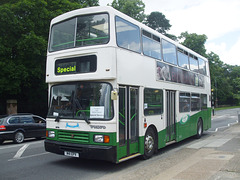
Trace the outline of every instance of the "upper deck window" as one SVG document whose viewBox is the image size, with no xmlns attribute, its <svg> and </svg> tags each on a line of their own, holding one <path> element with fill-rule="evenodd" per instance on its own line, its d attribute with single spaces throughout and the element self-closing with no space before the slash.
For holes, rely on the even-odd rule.
<svg viewBox="0 0 240 180">
<path fill-rule="evenodd" d="M 199 58 L 198 60 L 199 64 L 199 73 L 204 74 L 202 75 L 206 75 L 206 63 L 203 59 Z"/>
<path fill-rule="evenodd" d="M 175 45 L 163 39 L 162 42 L 163 55 L 163 59 L 164 61 L 172 64 L 177 65 L 177 62 L 176 49 Z"/>
<path fill-rule="evenodd" d="M 190 69 L 195 72 L 198 72 L 199 67 L 198 66 L 198 59 L 190 54 L 190 59 L 189 57 L 190 65 Z"/>
<path fill-rule="evenodd" d="M 142 35 L 143 51 L 144 55 L 146 55 L 157 59 L 161 59 L 161 51 L 160 42 L 160 38 L 144 30 L 142 30 Z"/>
<path fill-rule="evenodd" d="M 139 53 L 141 52 L 140 45 L 140 28 L 137 26 L 119 17 L 116 17 L 116 30 L 117 42 L 118 46 L 123 48 L 131 50 Z"/>
<path fill-rule="evenodd" d="M 178 48 L 178 65 L 183 68 L 188 69 L 189 69 L 189 68 L 188 53 L 182 49 Z"/>
<path fill-rule="evenodd" d="M 85 46 L 93 45 L 104 44 L 108 43 L 109 39 L 109 31 L 108 14 L 95 14 L 97 15 L 93 15 L 79 16 L 60 23 L 53 25 L 51 30 L 49 51 L 55 51 L 72 48 L 74 47 Z"/>
</svg>

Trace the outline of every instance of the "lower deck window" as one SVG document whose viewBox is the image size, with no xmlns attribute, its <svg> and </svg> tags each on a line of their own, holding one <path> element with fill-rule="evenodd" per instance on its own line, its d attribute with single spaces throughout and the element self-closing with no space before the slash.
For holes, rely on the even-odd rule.
<svg viewBox="0 0 240 180">
<path fill-rule="evenodd" d="M 191 97 L 191 111 L 196 111 L 200 110 L 200 95 L 198 94 L 192 94 Z"/>
<path fill-rule="evenodd" d="M 180 93 L 179 100 L 179 111 L 182 112 L 190 112 L 190 93 Z"/>
<path fill-rule="evenodd" d="M 152 89 L 146 88 L 144 91 L 144 115 L 153 115 L 162 114 L 163 112 L 163 91 L 158 89 Z"/>
<path fill-rule="evenodd" d="M 179 97 L 179 112 L 183 112 L 198 111 L 200 110 L 207 109 L 207 95 L 205 94 L 190 93 L 186 92 L 180 92 Z"/>
</svg>

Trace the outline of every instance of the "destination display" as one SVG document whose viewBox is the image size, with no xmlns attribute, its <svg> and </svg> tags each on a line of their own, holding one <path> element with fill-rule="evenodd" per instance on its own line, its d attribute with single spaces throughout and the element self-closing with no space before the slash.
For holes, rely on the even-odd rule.
<svg viewBox="0 0 240 180">
<path fill-rule="evenodd" d="M 58 75 L 76 74 L 81 73 L 85 73 L 94 72 L 96 71 L 97 63 L 97 59 L 95 55 L 89 55 L 91 56 L 86 56 L 70 58 L 56 60 L 55 65 L 55 74 Z"/>
<path fill-rule="evenodd" d="M 69 74 L 76 73 L 76 64 L 78 63 L 74 62 L 67 62 L 65 63 L 61 63 L 57 64 L 57 74 Z"/>
</svg>

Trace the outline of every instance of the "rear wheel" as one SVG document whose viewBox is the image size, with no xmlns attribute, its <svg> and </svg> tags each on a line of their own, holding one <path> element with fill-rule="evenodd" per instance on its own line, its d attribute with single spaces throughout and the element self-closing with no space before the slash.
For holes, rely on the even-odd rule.
<svg viewBox="0 0 240 180">
<path fill-rule="evenodd" d="M 156 136 L 154 130 L 151 128 L 149 128 L 146 133 L 145 135 L 144 142 L 144 153 L 143 157 L 144 159 L 148 159 L 153 156 L 154 153 L 156 148 Z"/>
<path fill-rule="evenodd" d="M 196 137 L 197 139 L 201 138 L 201 137 L 203 133 L 203 124 L 201 119 L 199 119 L 197 125 L 197 133 Z"/>
<path fill-rule="evenodd" d="M 24 136 L 23 132 L 19 131 L 17 132 L 16 132 L 13 140 L 15 143 L 19 143 L 18 144 L 23 142 L 24 140 Z"/>
</svg>

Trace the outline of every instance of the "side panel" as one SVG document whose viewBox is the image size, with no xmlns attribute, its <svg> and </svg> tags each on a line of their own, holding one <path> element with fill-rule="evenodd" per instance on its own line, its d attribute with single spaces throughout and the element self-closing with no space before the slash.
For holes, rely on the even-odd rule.
<svg viewBox="0 0 240 180">
<path fill-rule="evenodd" d="M 177 124 L 177 141 L 180 141 L 197 134 L 197 123 L 200 118 L 202 119 L 203 123 L 203 129 L 206 130 L 210 128 L 211 128 L 211 110 L 210 108 L 208 109 L 197 112 L 194 114 L 190 116 L 190 114 L 184 113 L 179 114 L 180 120 Z"/>
</svg>

